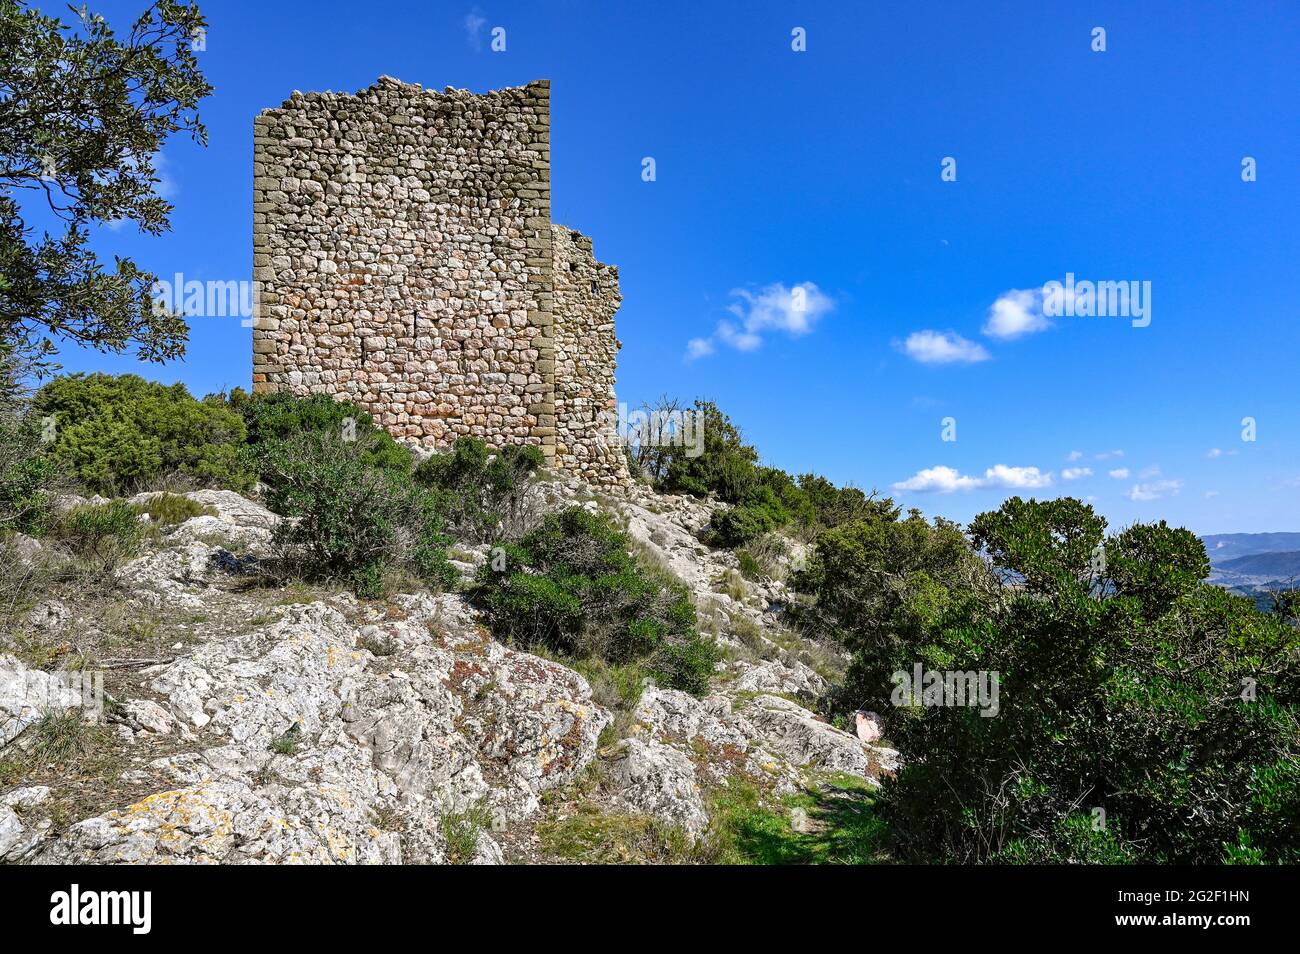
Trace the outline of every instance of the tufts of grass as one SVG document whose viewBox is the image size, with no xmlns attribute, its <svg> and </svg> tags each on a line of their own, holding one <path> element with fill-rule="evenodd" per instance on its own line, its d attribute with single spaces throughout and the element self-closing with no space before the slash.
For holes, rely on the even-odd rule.
<svg viewBox="0 0 1300 954">
<path fill-rule="evenodd" d="M 762 660 L 769 660 L 779 657 L 779 652 L 776 646 L 764 636 L 763 627 L 742 616 L 738 616 L 733 619 L 731 626 L 731 631 L 734 638 Z"/>
<path fill-rule="evenodd" d="M 715 592 L 723 593 L 735 601 L 741 603 L 745 602 L 749 594 L 748 587 L 743 576 L 737 571 L 733 569 L 728 569 L 713 582 Z"/>
<path fill-rule="evenodd" d="M 281 735 L 272 740 L 269 747 L 272 752 L 290 757 L 296 753 L 301 742 L 301 728 L 297 722 Z"/>
<path fill-rule="evenodd" d="M 159 530 L 177 525 L 197 516 L 216 516 L 217 512 L 212 508 L 175 493 L 164 492 L 151 498 L 147 502 L 133 506 L 137 513 L 146 514 L 150 517 L 152 526 Z"/>
<path fill-rule="evenodd" d="M 394 655 L 400 651 L 400 645 L 394 638 L 371 635 L 360 637 L 359 643 L 360 647 L 368 651 L 377 657 L 386 657 Z"/>
<path fill-rule="evenodd" d="M 372 825 L 382 831 L 388 832 L 405 833 L 409 828 L 409 820 L 398 808 L 388 803 L 372 808 L 371 813 Z"/>
<path fill-rule="evenodd" d="M 592 864 L 681 864 L 695 860 L 690 838 L 682 829 L 647 816 L 632 814 L 605 814 L 593 805 L 583 804 L 571 815 L 542 822 L 537 829 L 543 849 L 547 854 L 567 861 Z"/>
<path fill-rule="evenodd" d="M 121 769 L 109 746 L 111 735 L 103 724 L 86 721 L 77 709 L 46 714 L 24 733 L 25 745 L 11 744 L 0 757 L 0 789 L 55 775 L 66 779 L 92 776 L 115 777 Z"/>
<path fill-rule="evenodd" d="M 483 830 L 490 826 L 490 818 L 486 810 L 481 808 L 473 808 L 463 812 L 449 812 L 442 815 L 440 822 L 440 828 L 445 844 L 445 855 L 448 864 L 459 865 L 468 864 L 476 854 L 480 836 Z"/>
</svg>

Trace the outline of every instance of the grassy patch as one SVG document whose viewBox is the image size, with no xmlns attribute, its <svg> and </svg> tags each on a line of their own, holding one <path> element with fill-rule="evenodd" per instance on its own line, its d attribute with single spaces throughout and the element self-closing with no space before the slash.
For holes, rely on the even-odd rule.
<svg viewBox="0 0 1300 954">
<path fill-rule="evenodd" d="M 726 595 L 738 603 L 744 603 L 749 594 L 748 586 L 740 572 L 733 569 L 728 569 L 712 582 L 715 591 Z"/>
<path fill-rule="evenodd" d="M 80 712 L 73 711 L 47 714 L 24 733 L 22 747 L 16 742 L 7 747 L 0 757 L 0 790 L 22 785 L 46 784 L 54 790 L 51 800 L 40 807 L 40 812 L 52 819 L 57 831 L 73 821 L 95 814 L 101 808 L 104 792 L 113 789 L 127 765 L 124 755 L 116 745 L 113 733 L 104 725 L 83 720 Z"/>
<path fill-rule="evenodd" d="M 543 850 L 548 854 L 568 861 L 592 864 L 674 864 L 691 862 L 694 855 L 689 838 L 682 829 L 647 816 L 632 814 L 605 814 L 593 805 L 580 805 L 575 814 L 542 822 L 538 828 Z"/>
<path fill-rule="evenodd" d="M 712 794 L 710 802 L 711 827 L 703 849 L 712 863 L 724 864 L 871 864 L 889 861 L 883 849 L 885 827 L 874 811 L 875 800 L 863 780 L 839 773 L 810 784 L 804 791 L 778 800 L 765 799 L 751 783 L 736 779 Z"/>
<path fill-rule="evenodd" d="M 149 515 L 153 528 L 162 529 L 177 525 L 197 516 L 216 516 L 218 512 L 209 506 L 201 504 L 181 495 L 164 492 L 151 498 L 145 503 L 134 505 L 135 512 Z"/>
</svg>

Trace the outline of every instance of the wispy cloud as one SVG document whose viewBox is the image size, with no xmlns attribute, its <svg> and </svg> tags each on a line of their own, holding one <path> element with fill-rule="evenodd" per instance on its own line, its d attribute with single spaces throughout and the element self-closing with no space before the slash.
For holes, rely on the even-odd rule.
<svg viewBox="0 0 1300 954">
<path fill-rule="evenodd" d="M 1167 496 L 1178 495 L 1183 485 L 1182 480 L 1166 479 L 1146 483 L 1136 484 L 1127 493 L 1129 499 L 1138 502 L 1155 501 Z"/>
<path fill-rule="evenodd" d="M 1121 458 L 1125 456 L 1125 452 L 1121 449 L 1117 449 L 1098 453 L 1094 456 L 1096 460 L 1107 460 L 1115 458 Z"/>
<path fill-rule="evenodd" d="M 1066 468 L 1062 470 L 1062 479 L 1069 481 L 1080 479 L 1085 477 L 1092 476 L 1093 472 L 1089 467 L 1075 467 L 1073 468 Z"/>
<path fill-rule="evenodd" d="M 943 494 L 991 487 L 1013 489 L 1038 489 L 1052 485 L 1052 473 L 1040 471 L 1037 467 L 1016 467 L 999 464 L 985 470 L 983 477 L 962 474 L 954 468 L 942 465 L 922 470 L 908 479 L 892 484 L 894 491 L 934 492 Z"/>
<path fill-rule="evenodd" d="M 742 352 L 754 351 L 760 347 L 767 332 L 780 332 L 795 338 L 810 333 L 818 320 L 834 309 L 834 301 L 813 283 L 805 281 L 788 288 L 782 283 L 773 283 L 755 293 L 745 289 L 733 289 L 731 294 L 735 300 L 727 308 L 734 318 L 720 321 L 709 338 L 692 338 L 687 345 L 686 360 L 692 360 L 715 353 L 716 343 L 720 342 Z"/>
<path fill-rule="evenodd" d="M 1224 456 L 1235 456 L 1239 451 L 1235 449 L 1224 450 L 1216 447 L 1211 449 L 1207 452 L 1206 457 L 1212 459 L 1218 458 Z"/>
<path fill-rule="evenodd" d="M 703 338 L 693 338 L 688 341 L 687 348 L 687 359 L 692 360 L 712 354 L 715 349 L 711 340 Z"/>
<path fill-rule="evenodd" d="M 894 341 L 894 347 L 915 360 L 925 364 L 977 363 L 988 360 L 991 356 L 984 347 L 953 332 L 941 332 L 930 330 L 912 332 L 904 341 Z"/>
<path fill-rule="evenodd" d="M 477 52 L 483 48 L 483 31 L 488 22 L 480 9 L 475 6 L 463 19 L 463 25 L 466 32 L 467 43 Z"/>
<path fill-rule="evenodd" d="M 1130 474 L 1130 470 L 1127 468 L 1118 468 L 1108 471 L 1109 477 L 1120 480 L 1125 480 L 1129 478 Z"/>
</svg>

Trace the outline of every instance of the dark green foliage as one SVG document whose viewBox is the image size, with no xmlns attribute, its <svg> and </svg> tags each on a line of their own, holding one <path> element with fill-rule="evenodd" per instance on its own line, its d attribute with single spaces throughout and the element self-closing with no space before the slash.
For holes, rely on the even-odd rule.
<svg viewBox="0 0 1300 954">
<path fill-rule="evenodd" d="M 1163 520 L 1157 524 L 1135 525 L 1126 529 L 1114 537 L 1104 554 L 1104 573 L 1113 584 L 1118 595 L 1135 598 L 1140 601 L 1145 612 L 1151 615 L 1158 615 L 1171 609 L 1179 594 L 1187 591 L 1209 575 L 1210 565 L 1203 543 L 1188 530 L 1170 528 Z"/>
<path fill-rule="evenodd" d="M 778 801 L 760 792 L 752 783 L 742 777 L 733 778 L 710 794 L 710 828 L 699 850 L 703 861 L 714 864 L 798 865 L 815 864 L 870 864 L 886 862 L 884 826 L 875 809 L 875 800 L 863 779 L 839 774 L 817 782 Z M 805 831 L 796 831 L 791 823 L 794 809 L 801 809 L 812 823 Z"/>
<path fill-rule="evenodd" d="M 155 156 L 173 133 L 188 133 L 198 142 L 207 142 L 196 104 L 212 90 L 201 74 L 192 41 L 205 22 L 197 7 L 163 0 L 149 6 L 123 37 L 116 36 L 106 20 L 83 7 L 71 10 L 75 19 L 71 26 L 15 0 L 0 3 L 0 139 L 5 162 L 0 163 L 0 334 L 29 350 L 51 353 L 54 340 L 65 340 L 115 353 L 134 346 L 145 360 L 166 360 L 183 354 L 187 328 L 182 316 L 154 308 L 151 290 L 155 277 L 121 256 L 107 271 L 90 246 L 91 225 L 123 221 L 134 223 L 143 232 L 155 236 L 167 231 L 171 206 L 159 194 Z M 36 231 L 23 221 L 33 202 L 40 202 L 40 212 L 62 229 Z"/>
<path fill-rule="evenodd" d="M 289 565 L 302 576 L 346 581 L 361 596 L 371 598 L 383 595 L 385 569 L 406 570 L 431 585 L 450 586 L 457 574 L 446 559 L 445 548 L 450 541 L 444 534 L 434 495 L 413 483 L 405 473 L 372 466 L 374 434 L 347 442 L 326 431 L 314 430 L 264 446 L 263 462 L 268 506 L 280 514 L 297 519 L 280 524 L 275 537 Z"/>
<path fill-rule="evenodd" d="M 818 598 L 808 617 L 838 633 L 855 657 L 837 706 L 891 712 L 886 733 L 909 758 L 885 791 L 883 807 L 902 857 L 920 861 L 1216 863 L 1227 860 L 1284 862 L 1300 860 L 1300 746 L 1297 739 L 1300 634 L 1285 622 L 1202 580 L 1207 568 L 1203 547 L 1190 533 L 1160 524 L 1134 526 L 1105 539 L 1105 521 L 1079 500 L 1026 501 L 1015 498 L 971 523 L 973 541 L 994 561 L 986 572 L 962 555 L 951 524 L 927 525 L 918 519 L 866 521 L 823 534 L 805 581 Z M 892 675 L 920 663 L 926 671 L 998 672 L 1000 705 L 991 718 L 966 705 L 913 706 L 895 693 Z"/>
<path fill-rule="evenodd" d="M 697 634 L 695 609 L 685 588 L 662 572 L 640 565 L 628 553 L 630 542 L 608 519 L 575 507 L 548 517 L 518 544 L 500 548 L 480 571 L 477 595 L 498 637 L 526 647 L 543 647 L 578 659 L 595 656 L 617 665 L 644 657 L 647 670 L 665 685 L 698 694 L 706 690 L 717 656 L 716 648 Z"/>
<path fill-rule="evenodd" d="M 838 488 L 825 479 L 809 473 L 796 478 L 779 469 L 758 464 L 759 453 L 744 441 L 739 430 L 713 402 L 697 400 L 692 410 L 681 412 L 676 402 L 663 399 L 657 408 L 646 408 L 647 413 L 691 413 L 703 431 L 702 450 L 689 446 L 638 447 L 632 457 L 663 493 L 686 493 L 702 497 L 713 494 L 733 507 L 717 513 L 704 537 L 713 546 L 732 548 L 742 546 L 769 531 L 786 528 L 814 537 L 819 531 L 892 506 L 889 500 L 880 501 L 853 487 Z"/>
<path fill-rule="evenodd" d="M 56 463 L 42 452 L 38 429 L 33 418 L 22 419 L 13 414 L 0 412 L 0 538 L 14 531 L 39 536 L 46 530 L 51 519 L 51 489 L 56 486 L 60 475 Z"/>
<path fill-rule="evenodd" d="M 744 443 L 739 430 L 713 402 L 697 400 L 692 411 L 701 422 L 703 437 L 703 452 L 693 455 L 693 449 L 686 446 L 663 448 L 666 459 L 659 482 L 660 490 L 671 493 L 686 493 L 701 497 L 716 492 L 722 500 L 734 503 L 741 502 L 747 489 L 754 483 L 758 452 L 751 446 Z"/>
<path fill-rule="evenodd" d="M 93 576 L 108 576 L 125 560 L 135 556 L 140 550 L 145 533 L 138 509 L 119 500 L 105 504 L 77 506 L 60 515 L 51 528 L 50 536 L 61 543 L 74 560 L 85 567 Z"/>
<path fill-rule="evenodd" d="M 512 538 L 520 533 L 529 514 L 528 493 L 530 478 L 544 464 L 544 457 L 539 447 L 514 445 L 492 452 L 485 443 L 475 438 L 463 437 L 458 439 L 450 452 L 433 456 L 419 465 L 415 473 L 416 481 L 438 492 L 449 527 L 461 538 L 485 542 L 503 537 Z"/>
<path fill-rule="evenodd" d="M 167 386 L 132 375 L 115 376 L 99 373 L 62 376 L 45 385 L 35 396 L 30 417 L 39 420 L 49 415 L 55 419 L 55 438 L 46 447 L 51 458 L 88 490 L 106 495 L 132 493 L 163 475 L 181 474 L 198 482 L 242 491 L 250 488 L 253 481 L 240 453 L 246 431 L 241 417 L 219 404 L 195 400 L 182 384 Z"/>
<path fill-rule="evenodd" d="M 747 580 L 758 581 L 765 578 L 766 574 L 758 560 L 747 550 L 740 550 L 737 554 L 740 572 Z"/>
<path fill-rule="evenodd" d="M 403 473 L 411 472 L 413 462 L 410 452 L 383 430 L 374 425 L 372 418 L 350 402 L 337 400 L 322 392 L 299 396 L 284 392 L 248 397 L 237 390 L 228 397 L 229 405 L 241 414 L 247 433 L 247 443 L 255 461 L 275 443 L 310 432 L 319 432 L 341 440 L 355 439 L 361 442 L 365 461 L 371 466 Z"/>
</svg>

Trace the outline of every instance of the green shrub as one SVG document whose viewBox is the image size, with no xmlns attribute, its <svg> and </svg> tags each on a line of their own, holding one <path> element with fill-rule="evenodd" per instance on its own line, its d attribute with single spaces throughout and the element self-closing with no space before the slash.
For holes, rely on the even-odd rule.
<svg viewBox="0 0 1300 954">
<path fill-rule="evenodd" d="M 517 545 L 503 546 L 480 570 L 477 597 L 498 637 L 526 647 L 541 647 L 580 659 L 596 656 L 618 666 L 636 659 L 647 660 L 647 669 L 667 686 L 697 693 L 705 691 L 717 657 L 716 647 L 697 634 L 695 609 L 686 588 L 657 569 L 640 565 L 629 554 L 630 540 L 605 518 L 576 507 L 549 516 Z"/>
<path fill-rule="evenodd" d="M 354 404 L 320 393 L 298 396 L 285 391 L 248 397 L 231 395 L 231 407 L 237 407 L 247 430 L 247 443 L 254 461 L 259 461 L 266 449 L 288 439 L 312 432 L 326 434 L 342 440 L 358 440 L 364 450 L 363 461 L 373 467 L 404 473 L 412 471 L 413 460 L 409 450 L 373 423 L 373 419 Z"/>
<path fill-rule="evenodd" d="M 775 497 L 769 488 L 761 487 L 755 489 L 746 502 L 715 514 L 706 535 L 707 542 L 717 547 L 732 548 L 742 546 L 769 532 L 785 525 L 789 519 L 789 514 Z"/>
<path fill-rule="evenodd" d="M 72 375 L 55 379 L 41 389 L 34 397 L 32 415 L 36 420 L 51 415 L 56 423 L 55 436 L 46 452 L 84 487 L 99 494 L 114 495 L 136 491 L 163 475 L 180 474 L 201 483 L 243 491 L 254 483 L 240 452 L 246 431 L 241 416 L 218 404 L 195 400 L 182 384 L 167 386 L 132 375 L 115 376 L 100 373 Z"/>
<path fill-rule="evenodd" d="M 1257 611 L 1249 600 L 1207 584 L 1205 552 L 1194 536 L 1161 523 L 1131 527 L 1107 538 L 1105 520 L 1078 500 L 1027 501 L 1015 497 L 970 524 L 971 547 L 945 522 L 874 518 L 822 534 L 805 580 L 817 600 L 805 619 L 834 633 L 855 655 L 838 708 L 891 710 L 889 739 L 909 757 L 884 790 L 883 811 L 905 861 L 1212 863 L 1228 860 L 1294 863 L 1300 859 L 1300 685 L 1296 664 L 1300 633 L 1281 618 Z M 999 702 L 995 715 L 961 704 L 917 705 L 895 694 L 898 673 L 910 674 L 918 663 L 925 672 L 997 673 Z M 977 558 L 976 547 L 992 562 L 986 570 Z"/>
<path fill-rule="evenodd" d="M 88 569 L 93 575 L 108 576 L 124 561 L 139 553 L 145 536 L 145 528 L 140 519 L 140 511 L 121 500 L 99 505 L 83 505 L 72 508 L 58 517 L 50 532 L 51 536 L 61 542 L 73 558 Z"/>
<path fill-rule="evenodd" d="M 780 469 L 760 465 L 758 452 L 743 440 L 740 430 L 713 402 L 697 400 L 691 410 L 682 413 L 676 401 L 662 399 L 657 406 L 644 408 L 648 415 L 687 413 L 694 415 L 695 427 L 702 430 L 702 446 L 637 446 L 628 450 L 634 473 L 644 472 L 661 492 L 690 494 L 701 498 L 713 494 L 733 507 L 717 513 L 703 537 L 711 546 L 737 548 L 772 530 L 787 528 L 812 538 L 822 529 L 835 527 L 870 514 L 891 509 L 893 501 L 880 500 L 853 487 L 838 488 L 824 478 L 808 473 L 795 478 Z"/>
<path fill-rule="evenodd" d="M 703 433 L 703 445 L 698 454 L 694 448 L 683 446 L 670 446 L 655 448 L 646 466 L 662 492 L 688 494 L 703 497 L 715 492 L 724 501 L 738 503 L 757 481 L 756 466 L 759 454 L 753 447 L 745 443 L 739 430 L 714 402 L 697 400 L 690 412 L 696 416 Z"/>
<path fill-rule="evenodd" d="M 530 478 L 545 462 L 540 448 L 529 445 L 510 445 L 493 452 L 477 438 L 461 437 L 449 452 L 431 457 L 416 468 L 415 481 L 438 492 L 442 508 L 449 527 L 458 537 L 482 542 L 521 536 L 531 515 L 529 496 Z"/>
<path fill-rule="evenodd" d="M 0 412 L 0 538 L 14 531 L 38 536 L 45 532 L 53 517 L 51 507 L 52 492 L 61 477 L 56 461 L 43 453 L 34 421 L 30 418 L 24 419 L 12 414 Z"/>
<path fill-rule="evenodd" d="M 749 550 L 743 549 L 736 552 L 740 571 L 744 578 L 751 581 L 762 581 L 767 575 L 757 558 Z"/>
<path fill-rule="evenodd" d="M 371 598 L 384 594 L 384 569 L 399 567 L 431 585 L 450 586 L 457 574 L 446 558 L 446 538 L 433 494 L 413 483 L 405 473 L 372 466 L 374 434 L 348 441 L 318 429 L 263 446 L 262 458 L 269 508 L 289 518 L 276 529 L 275 540 L 288 565 L 301 576 L 346 581 L 361 596 Z"/>
</svg>

